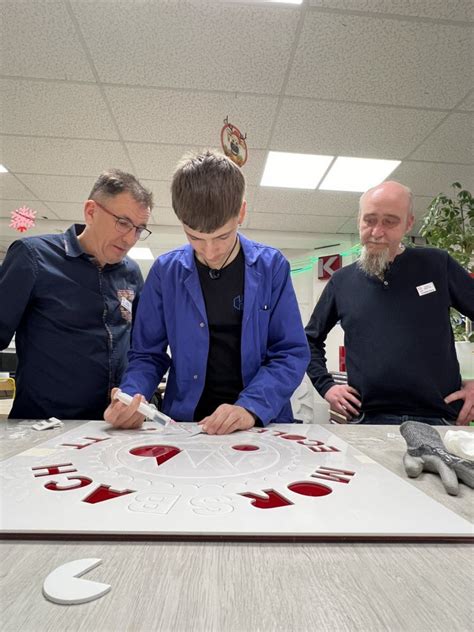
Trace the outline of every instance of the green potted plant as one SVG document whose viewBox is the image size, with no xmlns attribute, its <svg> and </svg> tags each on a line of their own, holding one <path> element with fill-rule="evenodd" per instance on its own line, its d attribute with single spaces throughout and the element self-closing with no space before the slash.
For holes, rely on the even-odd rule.
<svg viewBox="0 0 474 632">
<path fill-rule="evenodd" d="M 473 261 L 474 241 L 474 199 L 471 193 L 463 188 L 459 182 L 452 183 L 453 193 L 451 197 L 442 193 L 433 199 L 423 220 L 420 233 L 429 245 L 444 249 L 465 268 L 472 274 L 474 269 Z M 474 334 L 471 321 L 452 308 L 451 318 L 460 364 L 464 366 L 468 374 L 472 373 L 472 358 L 474 350 Z M 474 377 L 474 375 L 466 375 L 466 377 Z"/>
</svg>

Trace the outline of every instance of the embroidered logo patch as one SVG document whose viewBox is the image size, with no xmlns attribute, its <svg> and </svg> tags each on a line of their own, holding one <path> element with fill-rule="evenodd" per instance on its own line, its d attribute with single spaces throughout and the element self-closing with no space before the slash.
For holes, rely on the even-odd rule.
<svg viewBox="0 0 474 632">
<path fill-rule="evenodd" d="M 241 311 L 243 308 L 244 301 L 244 297 L 241 295 L 237 295 L 239 296 L 234 297 L 233 302 L 233 308 L 236 310 Z"/>
<path fill-rule="evenodd" d="M 132 304 L 135 297 L 135 291 L 132 289 L 121 289 L 117 291 L 121 314 L 125 321 L 131 322 L 132 318 Z"/>
</svg>

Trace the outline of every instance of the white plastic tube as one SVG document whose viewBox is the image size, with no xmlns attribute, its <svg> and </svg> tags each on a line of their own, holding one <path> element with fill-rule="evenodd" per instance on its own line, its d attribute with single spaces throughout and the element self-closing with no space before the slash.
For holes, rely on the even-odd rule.
<svg viewBox="0 0 474 632">
<path fill-rule="evenodd" d="M 171 418 L 157 410 L 154 406 L 149 404 L 145 402 L 141 402 L 137 410 L 144 415 L 149 419 L 157 422 L 164 426 L 171 422 Z M 114 398 L 127 405 L 131 404 L 133 400 L 133 397 L 119 390 L 115 394 Z"/>
</svg>

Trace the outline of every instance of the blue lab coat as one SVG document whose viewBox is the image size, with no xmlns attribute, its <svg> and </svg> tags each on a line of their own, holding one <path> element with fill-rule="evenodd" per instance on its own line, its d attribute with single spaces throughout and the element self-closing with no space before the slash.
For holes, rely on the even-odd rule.
<svg viewBox="0 0 474 632">
<path fill-rule="evenodd" d="M 133 329 L 129 363 L 120 388 L 131 396 L 139 392 L 149 399 L 169 367 L 169 373 L 163 405 L 163 411 L 177 421 L 191 421 L 204 387 L 209 346 L 209 334 L 206 310 L 192 247 L 187 245 L 159 257 L 152 266 L 141 296 Z M 298 306 L 291 280 L 289 263 L 278 250 L 249 240 L 239 235 L 245 261 L 244 286 L 244 304 L 241 337 L 241 359 L 243 388 L 235 404 L 254 412 L 264 425 L 272 421 L 291 422 L 293 418 L 289 399 L 302 380 L 309 361 L 309 352 Z"/>
</svg>

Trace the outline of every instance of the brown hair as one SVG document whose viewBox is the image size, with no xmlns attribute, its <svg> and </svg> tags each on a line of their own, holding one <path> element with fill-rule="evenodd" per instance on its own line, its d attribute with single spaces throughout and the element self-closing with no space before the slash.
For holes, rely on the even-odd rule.
<svg viewBox="0 0 474 632">
<path fill-rule="evenodd" d="M 94 199 L 97 197 L 113 197 L 122 193 L 129 193 L 139 205 L 140 204 L 150 209 L 153 207 L 153 196 L 152 192 L 144 188 L 142 184 L 133 175 L 117 169 L 111 169 L 100 174 L 93 187 L 89 195 L 89 199 Z"/>
<path fill-rule="evenodd" d="M 210 151 L 204 153 L 185 156 L 178 165 L 173 176 L 171 187 L 173 209 L 179 220 L 193 230 L 205 233 L 211 233 L 223 226 L 231 219 L 237 216 L 242 206 L 245 192 L 245 179 L 239 167 L 225 156 Z"/>
</svg>

